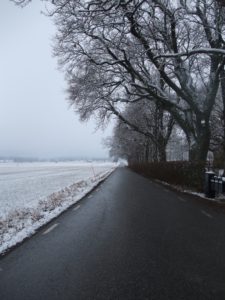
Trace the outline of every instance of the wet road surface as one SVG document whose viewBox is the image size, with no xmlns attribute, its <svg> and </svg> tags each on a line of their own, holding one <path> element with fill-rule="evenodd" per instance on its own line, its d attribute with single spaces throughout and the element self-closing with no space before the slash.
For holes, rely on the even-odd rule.
<svg viewBox="0 0 225 300">
<path fill-rule="evenodd" d="M 193 197 L 176 193 L 141 176 L 125 168 L 117 170 L 98 188 L 87 197 L 45 227 L 30 239 L 0 259 L 0 300 L 7 300 L 73 300 L 108 300 L 120 300 L 171 299 L 175 300 L 188 299 L 194 300 L 209 299 L 225 299 L 225 215 L 216 211 L 203 203 L 196 202 Z"/>
</svg>

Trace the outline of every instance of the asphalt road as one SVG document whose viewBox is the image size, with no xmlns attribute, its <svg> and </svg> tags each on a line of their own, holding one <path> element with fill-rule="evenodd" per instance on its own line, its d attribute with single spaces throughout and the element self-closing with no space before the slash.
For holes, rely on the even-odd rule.
<svg viewBox="0 0 225 300">
<path fill-rule="evenodd" d="M 194 300 L 225 299 L 225 215 L 200 202 L 196 201 L 189 196 L 175 193 L 142 177 L 126 169 L 118 169 L 96 190 L 90 195 L 44 228 L 33 237 L 0 259 L 0 300 L 7 300 L 81 300 L 109 299 L 118 300 L 171 299 L 175 300 L 188 299 Z"/>
</svg>

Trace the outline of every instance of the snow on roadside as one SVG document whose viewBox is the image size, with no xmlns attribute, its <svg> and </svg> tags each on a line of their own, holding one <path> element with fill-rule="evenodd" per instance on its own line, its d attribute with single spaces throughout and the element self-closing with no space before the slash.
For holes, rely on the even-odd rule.
<svg viewBox="0 0 225 300">
<path fill-rule="evenodd" d="M 224 203 L 225 199 L 224 200 L 224 196 L 219 196 L 215 198 L 210 198 L 206 197 L 204 193 L 197 192 L 190 190 L 186 190 L 184 189 L 180 186 L 170 184 L 164 181 L 158 180 L 159 179 L 154 179 L 154 181 L 158 183 L 163 185 L 168 186 L 180 192 L 187 193 L 185 194 L 190 194 L 213 202 L 222 203 L 220 202 Z"/>
<path fill-rule="evenodd" d="M 89 178 L 85 180 L 81 180 L 57 192 L 53 193 L 45 198 L 40 200 L 37 206 L 33 207 L 25 208 L 18 209 L 10 212 L 1 219 L 0 220 L 0 254 L 2 254 L 8 249 L 23 241 L 25 238 L 29 237 L 34 234 L 37 230 L 39 228 L 51 220 L 56 217 L 69 207 L 77 202 L 93 189 L 100 182 L 109 176 L 113 172 L 115 168 L 112 168 L 107 171 L 101 173 L 93 177 L 89 177 Z"/>
<path fill-rule="evenodd" d="M 212 198 L 206 197 L 204 193 L 196 192 L 189 190 L 184 190 L 183 192 L 185 193 L 194 195 L 207 200 L 210 201 L 218 203 L 224 203 L 224 199 L 225 200 L 223 195 L 220 195 L 214 198 Z"/>
</svg>

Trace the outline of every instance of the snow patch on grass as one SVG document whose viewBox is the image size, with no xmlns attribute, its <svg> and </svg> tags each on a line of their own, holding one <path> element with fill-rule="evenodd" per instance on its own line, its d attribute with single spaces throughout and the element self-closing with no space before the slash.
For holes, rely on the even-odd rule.
<svg viewBox="0 0 225 300">
<path fill-rule="evenodd" d="M 32 207 L 28 207 L 18 208 L 9 212 L 3 216 L 0 220 L 0 254 L 2 254 L 8 249 L 23 241 L 25 238 L 29 237 L 34 234 L 37 230 L 39 228 L 51 220 L 56 217 L 68 208 L 77 202 L 92 190 L 96 185 L 107 177 L 112 173 L 115 168 L 109 168 L 109 170 L 101 173 L 93 177 L 89 177 L 89 178 L 85 180 L 81 180 L 50 195 L 40 200 L 36 206 Z"/>
</svg>

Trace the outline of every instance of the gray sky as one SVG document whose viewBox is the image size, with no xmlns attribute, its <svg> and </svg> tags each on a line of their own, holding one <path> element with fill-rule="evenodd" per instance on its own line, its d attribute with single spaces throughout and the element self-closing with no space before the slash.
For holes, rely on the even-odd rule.
<svg viewBox="0 0 225 300">
<path fill-rule="evenodd" d="M 44 8 L 43 2 L 35 0 L 29 5 L 23 9 L 16 7 L 13 3 L 8 0 L 2 0 L 0 3 L 0 55 L 0 156 L 9 155 L 44 157 L 69 156 L 94 157 L 104 157 L 108 156 L 108 150 L 103 147 L 101 142 L 102 138 L 111 135 L 112 125 L 103 133 L 101 130 L 95 131 L 96 126 L 93 120 L 87 123 L 80 123 L 77 116 L 68 105 L 65 100 L 66 96 L 65 92 L 66 86 L 63 75 L 57 69 L 57 63 L 56 59 L 52 57 L 52 50 L 51 46 L 55 28 L 52 20 L 39 13 Z"/>
</svg>

